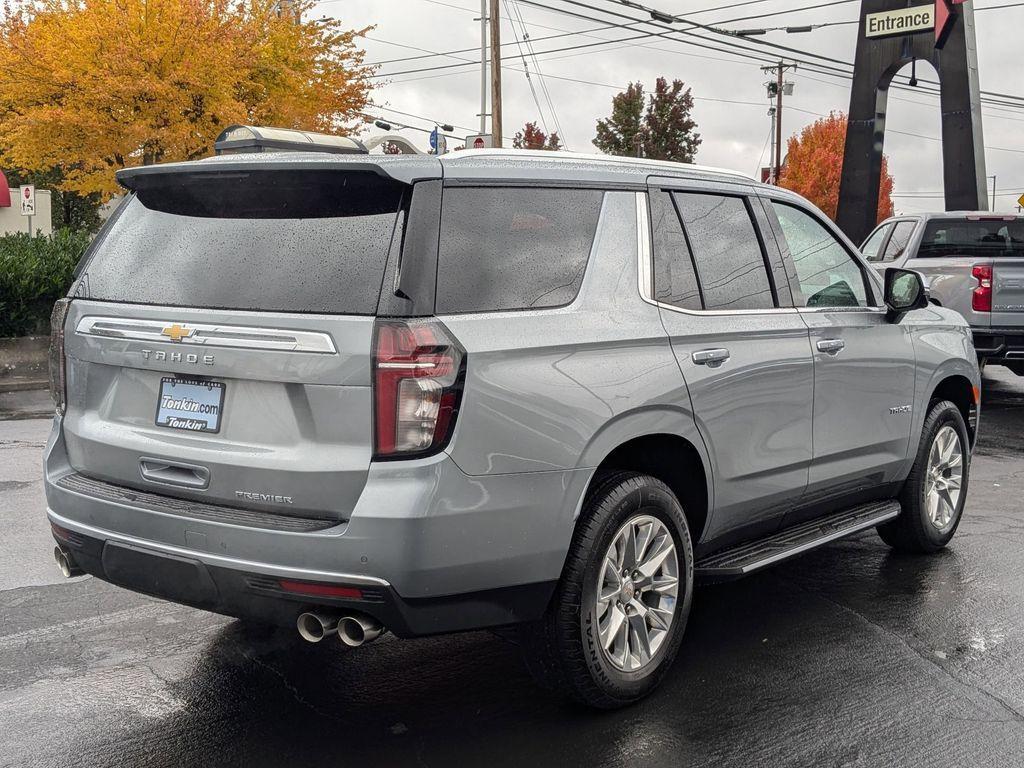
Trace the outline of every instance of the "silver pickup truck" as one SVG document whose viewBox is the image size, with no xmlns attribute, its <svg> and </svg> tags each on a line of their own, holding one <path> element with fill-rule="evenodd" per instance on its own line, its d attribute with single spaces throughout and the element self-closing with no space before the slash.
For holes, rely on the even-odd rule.
<svg viewBox="0 0 1024 768">
<path fill-rule="evenodd" d="M 947 212 L 899 216 L 887 219 L 874 230 L 861 247 L 864 256 L 881 273 L 891 266 L 912 269 L 924 275 L 932 302 L 953 309 L 963 315 L 971 327 L 980 364 L 992 363 L 1005 366 L 1018 375 L 1024 375 L 1024 216 L 974 212 Z"/>
</svg>

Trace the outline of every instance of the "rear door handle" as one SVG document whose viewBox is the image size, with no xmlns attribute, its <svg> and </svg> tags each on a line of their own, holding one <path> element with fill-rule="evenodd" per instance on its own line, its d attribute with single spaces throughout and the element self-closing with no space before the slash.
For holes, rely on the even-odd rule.
<svg viewBox="0 0 1024 768">
<path fill-rule="evenodd" d="M 817 341 L 816 345 L 818 350 L 832 355 L 836 355 L 845 348 L 845 341 L 841 339 L 824 339 Z"/>
<path fill-rule="evenodd" d="M 694 363 L 698 365 L 706 365 L 710 367 L 718 367 L 730 358 L 730 353 L 728 349 L 722 348 L 711 349 L 696 351 L 691 354 L 691 358 Z"/>
</svg>

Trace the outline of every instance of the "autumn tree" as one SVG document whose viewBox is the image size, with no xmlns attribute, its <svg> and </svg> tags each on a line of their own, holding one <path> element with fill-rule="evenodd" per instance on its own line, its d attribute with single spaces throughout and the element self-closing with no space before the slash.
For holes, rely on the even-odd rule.
<svg viewBox="0 0 1024 768">
<path fill-rule="evenodd" d="M 119 168 L 153 162 L 190 159 L 209 154 L 216 136 L 231 123 L 267 124 L 347 134 L 367 102 L 370 84 L 357 38 L 367 30 L 346 30 L 335 20 L 304 21 L 301 14 L 312 7 L 315 0 L 293 0 L 284 6 L 275 0 L 24 0 L 0 21 L 0 162 L 29 172 L 56 169 L 65 191 L 106 196 L 118 190 L 113 173 Z"/>
<path fill-rule="evenodd" d="M 788 142 L 786 160 L 780 176 L 780 186 L 796 192 L 810 200 L 834 220 L 837 212 L 840 181 L 844 156 L 847 121 L 846 114 L 833 112 L 804 128 L 799 135 L 792 136 Z M 881 221 L 894 213 L 892 195 L 894 180 L 888 169 L 888 158 L 883 156 L 882 161 L 877 220 Z"/>
<path fill-rule="evenodd" d="M 557 151 L 563 149 L 562 144 L 557 132 L 552 132 L 549 136 L 534 122 L 527 122 L 523 130 L 516 133 L 513 139 L 512 146 L 517 149 Z"/>
<path fill-rule="evenodd" d="M 681 80 L 673 80 L 671 84 L 662 76 L 656 79 L 654 92 L 647 96 L 641 83 L 630 83 L 626 90 L 613 97 L 611 116 L 598 121 L 594 143 L 602 152 L 613 155 L 642 157 L 690 163 L 694 160 L 702 138 L 695 130 L 697 126 L 691 115 L 694 103 L 691 91 Z"/>
</svg>

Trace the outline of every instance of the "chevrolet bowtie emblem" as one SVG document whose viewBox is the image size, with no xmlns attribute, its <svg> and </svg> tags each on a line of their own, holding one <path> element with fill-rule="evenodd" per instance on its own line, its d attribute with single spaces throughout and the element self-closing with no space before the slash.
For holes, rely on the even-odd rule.
<svg viewBox="0 0 1024 768">
<path fill-rule="evenodd" d="M 191 337 L 195 333 L 195 329 L 191 328 L 186 328 L 176 323 L 161 330 L 161 335 L 168 337 L 171 341 L 178 342 L 182 341 L 182 339 Z"/>
</svg>

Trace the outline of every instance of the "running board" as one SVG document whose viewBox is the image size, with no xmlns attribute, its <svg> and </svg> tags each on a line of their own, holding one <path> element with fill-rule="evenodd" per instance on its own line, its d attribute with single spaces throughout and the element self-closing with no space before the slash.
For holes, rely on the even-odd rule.
<svg viewBox="0 0 1024 768">
<path fill-rule="evenodd" d="M 783 529 L 767 537 L 714 552 L 698 560 L 695 566 L 695 576 L 699 578 L 726 579 L 741 577 L 789 558 L 893 519 L 901 513 L 901 507 L 897 501 L 891 500 L 861 505 Z"/>
</svg>

